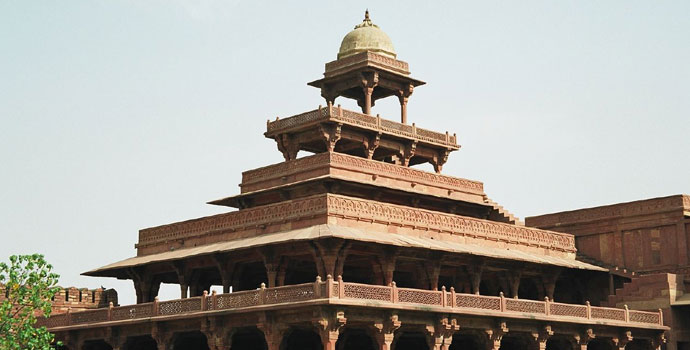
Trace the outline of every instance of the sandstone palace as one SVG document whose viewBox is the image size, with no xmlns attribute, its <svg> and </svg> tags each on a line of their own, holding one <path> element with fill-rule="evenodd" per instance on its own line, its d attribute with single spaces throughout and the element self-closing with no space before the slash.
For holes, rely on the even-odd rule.
<svg viewBox="0 0 690 350">
<path fill-rule="evenodd" d="M 688 235 L 690 231 L 690 197 L 681 195 L 527 218 L 524 223 L 486 196 L 481 182 L 441 174 L 444 165 L 459 146 L 456 134 L 429 130 L 408 122 L 407 104 L 414 90 L 426 83 L 411 76 L 408 63 L 399 60 L 389 37 L 366 16 L 343 40 L 336 60 L 326 63 L 323 77 L 308 84 L 319 89 L 325 105 L 298 115 L 268 120 L 264 135 L 283 154 L 284 162 L 243 172 L 239 194 L 215 200 L 209 204 L 234 208 L 226 213 L 141 230 L 134 257 L 86 272 L 88 276 L 102 276 L 133 280 L 138 304 L 122 306 L 93 301 L 94 308 L 68 311 L 41 321 L 68 350 L 176 350 L 180 349 L 247 350 L 624 350 L 689 349 L 690 299 L 684 297 L 684 277 L 688 272 Z M 390 120 L 371 113 L 377 99 L 397 97 L 401 115 Z M 157 297 L 161 283 L 180 285 L 180 299 L 160 302 Z M 362 112 L 346 110 L 336 104 L 336 98 L 355 99 Z M 429 162 L 435 172 L 417 170 L 414 166 Z M 222 293 L 208 293 L 212 286 L 222 286 Z"/>
</svg>

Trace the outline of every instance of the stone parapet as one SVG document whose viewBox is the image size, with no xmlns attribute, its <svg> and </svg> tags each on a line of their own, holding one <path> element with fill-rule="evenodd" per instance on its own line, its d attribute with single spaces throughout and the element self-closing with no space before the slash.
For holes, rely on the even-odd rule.
<svg viewBox="0 0 690 350">
<path fill-rule="evenodd" d="M 481 182 L 433 173 L 393 164 L 353 156 L 341 153 L 327 152 L 318 154 L 247 171 L 242 173 L 241 194 L 299 182 L 323 176 L 329 176 L 379 186 L 459 200 L 465 200 L 477 203 L 484 203 L 485 196 Z"/>
<path fill-rule="evenodd" d="M 536 227 L 547 228 L 579 224 L 583 224 L 589 222 L 648 215 L 677 211 L 681 218 L 685 212 L 690 213 L 690 196 L 686 195 L 675 195 L 672 196 L 636 201 L 583 209 L 562 212 L 529 217 L 525 219 L 527 225 Z"/>
<path fill-rule="evenodd" d="M 111 303 L 118 306 L 118 296 L 116 290 L 99 288 L 95 289 L 68 287 L 63 289 L 61 286 L 51 301 L 51 313 L 55 315 L 65 313 L 69 310 L 73 311 L 94 309 L 107 307 Z M 6 297 L 4 286 L 0 284 L 0 302 L 4 301 Z"/>
<path fill-rule="evenodd" d="M 39 324 L 44 325 L 52 332 L 79 328 L 140 321 L 163 320 L 172 317 L 179 319 L 182 314 L 191 317 L 202 317 L 206 314 L 213 315 L 226 311 L 238 312 L 271 309 L 284 306 L 297 307 L 303 304 L 314 305 L 323 304 L 356 306 L 391 309 L 477 315 L 507 319 L 515 318 L 579 324 L 619 326 L 635 328 L 666 330 L 660 312 L 648 312 L 614 308 L 558 303 L 547 300 L 539 301 L 458 293 L 453 290 L 434 291 L 396 287 L 394 283 L 390 286 L 382 286 L 334 281 L 330 276 L 324 281 L 279 287 L 267 288 L 263 285 L 259 289 L 233 293 L 205 295 L 199 297 L 148 303 L 64 314 L 40 320 Z"/>
<path fill-rule="evenodd" d="M 415 124 L 410 125 L 397 122 L 379 117 L 347 110 L 329 105 L 326 107 L 319 107 L 318 109 L 282 119 L 277 118 L 273 121 L 267 121 L 267 130 L 265 134 L 266 137 L 272 138 L 276 135 L 287 133 L 303 129 L 311 125 L 326 122 L 340 123 L 353 126 L 363 130 L 366 130 L 394 137 L 399 137 L 455 150 L 459 149 L 457 142 L 457 137 L 455 134 L 451 135 L 447 132 L 441 133 L 421 128 L 417 128 Z"/>
</svg>

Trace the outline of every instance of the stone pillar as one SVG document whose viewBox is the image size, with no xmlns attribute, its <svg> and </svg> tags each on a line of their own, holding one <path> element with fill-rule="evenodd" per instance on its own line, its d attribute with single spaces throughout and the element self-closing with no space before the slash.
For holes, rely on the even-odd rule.
<svg viewBox="0 0 690 350">
<path fill-rule="evenodd" d="M 378 73 L 374 71 L 362 72 L 362 78 L 361 83 L 364 97 L 362 103 L 362 109 L 364 114 L 371 114 L 371 107 L 373 106 L 373 102 L 372 97 L 374 89 L 378 83 Z"/>
<path fill-rule="evenodd" d="M 596 335 L 594 333 L 592 328 L 587 328 L 584 332 L 575 334 L 574 337 L 576 345 L 579 346 L 579 349 L 577 348 L 573 350 L 587 350 L 588 345 L 591 340 L 595 339 Z"/>
<path fill-rule="evenodd" d="M 552 330 L 550 325 L 547 325 L 537 331 L 532 333 L 533 341 L 531 344 L 531 348 L 534 350 L 545 350 L 547 342 L 550 336 L 552 336 L 554 332 Z"/>
<path fill-rule="evenodd" d="M 365 86 L 364 88 L 363 86 L 364 98 L 364 102 L 363 113 L 366 114 L 370 115 L 371 113 L 372 101 L 373 87 L 369 87 Z"/>
<path fill-rule="evenodd" d="M 340 329 L 346 324 L 347 320 L 344 315 L 344 311 L 337 311 L 333 314 L 324 314 L 314 319 L 314 325 L 317 329 L 322 342 L 324 350 L 336 350 L 336 343 L 340 333 Z"/>
<path fill-rule="evenodd" d="M 409 84 L 406 88 L 399 90 L 397 93 L 401 107 L 401 123 L 403 124 L 407 124 L 407 105 L 409 98 L 413 91 L 413 85 Z"/>
<path fill-rule="evenodd" d="M 499 350 L 501 345 L 501 341 L 503 337 L 509 330 L 505 322 L 500 322 L 496 327 L 484 330 L 487 337 L 487 345 L 486 350 Z"/>
<path fill-rule="evenodd" d="M 471 293 L 479 295 L 479 291 L 481 280 L 483 265 L 468 265 L 467 268 L 467 273 L 470 278 L 471 286 Z"/>
<path fill-rule="evenodd" d="M 613 343 L 621 350 L 625 350 L 625 346 L 634 339 L 630 330 L 627 330 L 623 332 L 617 337 L 612 338 Z"/>
<path fill-rule="evenodd" d="M 391 346 L 394 340 L 395 331 L 400 328 L 401 324 L 397 314 L 392 314 L 392 315 L 380 322 L 374 323 L 374 335 L 380 350 L 391 350 Z"/>
<path fill-rule="evenodd" d="M 520 286 L 522 272 L 519 270 L 515 271 L 508 271 L 507 274 L 507 278 L 511 294 L 511 297 L 518 299 L 519 284 Z"/>
<path fill-rule="evenodd" d="M 448 350 L 451 343 L 453 334 L 458 331 L 460 327 L 456 318 L 440 317 L 435 325 L 427 325 L 426 328 L 430 348 L 434 350 Z"/>
</svg>

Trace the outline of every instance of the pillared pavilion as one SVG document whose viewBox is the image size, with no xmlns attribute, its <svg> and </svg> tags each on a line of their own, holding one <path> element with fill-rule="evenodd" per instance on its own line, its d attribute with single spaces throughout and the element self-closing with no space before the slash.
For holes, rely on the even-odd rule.
<svg viewBox="0 0 690 350">
<path fill-rule="evenodd" d="M 407 105 L 414 89 L 426 83 L 411 76 L 408 63 L 400 60 L 389 37 L 366 14 L 364 20 L 344 37 L 335 61 L 326 63 L 323 77 L 308 84 L 319 89 L 326 103 L 313 111 L 268 121 L 264 136 L 274 142 L 286 161 L 243 172 L 239 194 L 209 202 L 239 210 L 140 230 L 136 256 L 84 273 L 90 276 L 105 276 L 133 280 L 138 304 L 67 313 L 42 321 L 68 349 L 89 350 L 197 349 L 228 350 L 420 350 L 644 350 L 659 349 L 665 342 L 664 314 L 660 311 L 638 311 L 607 306 L 608 296 L 630 279 L 625 273 L 577 259 L 574 235 L 526 226 L 486 196 L 481 182 L 441 174 L 449 155 L 460 148 L 456 134 L 429 130 L 408 122 Z M 400 116 L 391 120 L 371 113 L 377 99 L 396 97 L 400 103 Z M 180 285 L 180 299 L 160 302 L 157 297 L 161 282 Z M 355 99 L 362 111 L 348 111 L 335 104 L 338 98 Z M 435 172 L 417 170 L 413 166 L 429 162 Z M 208 293 L 212 286 L 222 286 L 222 293 Z"/>
</svg>

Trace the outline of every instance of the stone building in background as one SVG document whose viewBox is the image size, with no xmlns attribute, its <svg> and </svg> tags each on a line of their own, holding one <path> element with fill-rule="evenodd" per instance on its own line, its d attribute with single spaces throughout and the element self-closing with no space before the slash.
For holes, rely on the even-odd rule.
<svg viewBox="0 0 690 350">
<path fill-rule="evenodd" d="M 527 225 L 560 232 L 567 232 L 574 235 L 579 259 L 608 268 L 629 279 L 628 283 L 617 285 L 610 281 L 610 290 L 607 305 L 614 307 L 629 307 L 641 310 L 663 310 L 665 324 L 671 327 L 670 338 L 672 345 L 683 350 L 690 350 L 690 294 L 684 296 L 686 281 L 690 281 L 689 243 L 690 235 L 690 196 L 686 195 L 671 196 L 549 214 L 526 218 Z"/>
<path fill-rule="evenodd" d="M 102 288 L 94 289 L 69 287 L 65 288 L 60 287 L 59 291 L 55 295 L 51 300 L 51 313 L 55 315 L 69 312 L 86 310 L 109 307 L 111 303 L 115 306 L 118 306 L 118 298 L 116 290 Z M 8 295 L 6 289 L 0 283 L 0 304 L 7 299 Z"/>
<path fill-rule="evenodd" d="M 324 77 L 308 84 L 319 88 L 326 105 L 291 117 L 267 121 L 265 136 L 275 143 L 286 161 L 243 173 L 240 194 L 209 202 L 240 210 L 141 230 L 135 256 L 85 273 L 90 276 L 106 276 L 133 280 L 138 304 L 56 315 L 42 322 L 70 349 L 89 350 L 111 349 L 318 350 L 404 350 L 413 349 L 446 350 L 616 350 L 651 350 L 663 346 L 668 328 L 661 310 L 644 311 L 609 307 L 611 292 L 634 279 L 631 274 L 577 258 L 576 235 L 526 226 L 486 196 L 481 182 L 440 174 L 450 154 L 459 149 L 457 135 L 429 130 L 408 123 L 407 104 L 415 88 L 425 83 L 411 77 L 408 63 L 399 60 L 389 37 L 371 22 L 367 12 L 364 21 L 344 37 L 336 60 L 326 64 Z M 400 103 L 400 123 L 371 113 L 376 100 L 395 96 Z M 162 282 L 180 285 L 180 299 L 160 302 L 156 297 Z M 346 110 L 334 104 L 338 97 L 355 99 L 363 113 Z M 429 163 L 436 172 L 417 171 L 414 165 Z M 208 293 L 212 286 L 222 286 L 223 293 Z"/>
</svg>

